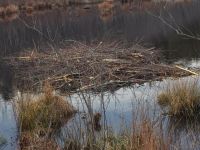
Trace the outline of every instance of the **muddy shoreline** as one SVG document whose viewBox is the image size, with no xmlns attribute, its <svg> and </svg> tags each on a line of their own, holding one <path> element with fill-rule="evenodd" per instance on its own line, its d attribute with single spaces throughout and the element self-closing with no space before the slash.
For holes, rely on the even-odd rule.
<svg viewBox="0 0 200 150">
<path fill-rule="evenodd" d="M 171 65 L 163 64 L 163 59 L 158 49 L 152 48 L 145 48 L 138 45 L 134 45 L 130 47 L 127 47 L 117 42 L 113 42 L 109 44 L 105 43 L 101 43 L 94 45 L 85 45 L 82 43 L 74 41 L 69 43 L 62 49 L 53 48 L 48 50 L 42 51 L 35 50 L 23 52 L 14 56 L 6 57 L 3 58 L 3 63 L 12 68 L 17 86 L 18 87 L 27 89 L 28 87 L 37 89 L 46 82 L 49 82 L 55 89 L 63 91 L 73 92 L 89 90 L 98 91 L 116 90 L 121 87 L 136 84 L 143 84 L 143 83 L 157 80 L 161 80 L 168 77 L 174 77 L 176 78 L 191 75 L 191 73 Z"/>
</svg>

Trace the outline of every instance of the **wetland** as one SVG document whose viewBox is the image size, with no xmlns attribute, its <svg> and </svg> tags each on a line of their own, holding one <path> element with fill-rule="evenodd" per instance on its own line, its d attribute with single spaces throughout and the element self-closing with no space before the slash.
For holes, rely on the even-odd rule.
<svg viewBox="0 0 200 150">
<path fill-rule="evenodd" d="M 87 150 L 123 150 L 192 149 L 196 150 L 200 148 L 199 118 L 200 94 L 199 90 L 200 52 L 200 20 L 200 2 L 196 0 L 182 1 L 119 1 L 106 0 L 98 3 L 58 3 L 48 2 L 41 3 L 14 1 L 6 2 L 2 1 L 0 9 L 0 149 L 11 150 L 20 149 L 25 150 L 50 149 L 78 150 L 82 149 Z M 14 12 L 8 13 L 11 8 Z"/>
</svg>

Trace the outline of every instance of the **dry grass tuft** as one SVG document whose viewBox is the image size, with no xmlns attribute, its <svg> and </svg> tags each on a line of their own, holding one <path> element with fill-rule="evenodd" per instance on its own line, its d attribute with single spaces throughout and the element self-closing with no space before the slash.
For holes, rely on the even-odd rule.
<svg viewBox="0 0 200 150">
<path fill-rule="evenodd" d="M 29 95 L 24 98 L 23 98 L 18 101 L 17 108 L 18 115 L 21 131 L 31 131 L 40 128 L 49 129 L 49 128 L 54 130 L 59 128 L 69 120 L 75 112 L 74 108 L 72 107 L 70 103 L 69 103 L 61 97 L 53 95 L 52 90 L 50 86 L 45 86 L 44 93 L 45 94 L 43 94 L 37 98 L 32 97 Z"/>
<path fill-rule="evenodd" d="M 167 108 L 168 113 L 173 116 L 177 116 L 192 117 L 197 115 L 198 113 L 199 115 L 200 105 L 200 88 L 197 81 L 192 81 L 189 80 L 185 81 L 179 81 L 176 83 L 171 85 L 169 84 L 165 90 L 159 95 L 158 96 L 158 102 L 162 107 Z"/>
<path fill-rule="evenodd" d="M 58 150 L 60 149 L 58 145 L 53 139 L 42 137 L 37 137 L 39 136 L 30 132 L 26 132 L 22 134 L 21 133 L 20 142 L 20 149 L 23 150 L 48 150 L 46 149 L 51 150 Z"/>
<path fill-rule="evenodd" d="M 5 10 L 7 15 L 11 15 L 17 13 L 18 13 L 19 9 L 18 6 L 14 5 L 15 4 L 11 4 L 9 5 L 5 8 Z"/>
<path fill-rule="evenodd" d="M 75 111 L 72 105 L 61 97 L 53 95 L 53 90 L 49 84 L 46 84 L 44 89 L 44 93 L 39 96 L 40 97 L 34 97 L 30 95 L 23 96 L 22 98 L 19 98 L 18 102 L 16 105 L 18 117 L 18 121 L 20 126 L 20 137 L 19 141 L 20 145 L 20 149 L 26 150 L 35 149 L 40 150 L 48 149 L 50 150 L 59 149 L 59 147 L 55 140 L 51 138 L 53 134 L 52 134 L 55 130 L 60 128 L 62 126 L 67 123 L 68 120 L 72 117 L 75 112 Z"/>
<path fill-rule="evenodd" d="M 158 149 L 167 150 L 168 148 L 168 146 L 164 140 L 161 135 L 161 133 L 156 132 L 156 129 L 154 129 L 154 126 L 152 122 L 148 120 L 144 120 L 137 126 L 133 128 L 135 129 L 132 136 L 131 146 L 133 150 L 160 150 Z"/>
<path fill-rule="evenodd" d="M 0 9 L 0 17 L 4 17 L 14 15 L 12 14 L 16 14 L 20 11 L 19 10 L 18 6 L 17 6 L 13 4 L 10 4 L 6 6 L 1 6 Z"/>
</svg>

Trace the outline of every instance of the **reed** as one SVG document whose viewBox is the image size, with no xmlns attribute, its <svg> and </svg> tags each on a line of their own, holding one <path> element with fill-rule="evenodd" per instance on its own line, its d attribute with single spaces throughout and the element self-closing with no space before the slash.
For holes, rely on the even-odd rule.
<svg viewBox="0 0 200 150">
<path fill-rule="evenodd" d="M 131 143 L 130 148 L 131 146 L 133 150 L 158 150 L 160 149 L 165 150 L 169 149 L 169 145 L 168 141 L 165 140 L 162 135 L 163 133 L 163 132 L 159 127 L 155 126 L 151 120 L 147 119 L 148 120 L 144 119 L 146 120 L 142 120 L 142 122 L 138 124 L 136 124 L 133 128 L 133 134 L 131 138 Z"/>
<path fill-rule="evenodd" d="M 156 127 L 154 126 L 152 121 L 148 120 L 142 120 L 142 122 L 133 125 L 132 132 L 128 131 L 130 132 L 114 135 L 115 134 L 110 134 L 108 138 L 105 140 L 107 140 L 106 145 L 106 150 L 150 150 L 158 150 L 160 149 L 165 150 L 169 149 L 169 145 L 168 141 L 164 140 L 162 133 L 164 131 L 159 130 L 158 127 Z"/>
<path fill-rule="evenodd" d="M 59 149 L 59 146 L 58 145 L 53 138 L 46 138 L 43 136 L 30 132 L 23 132 L 25 133 L 21 134 L 20 139 L 20 144 L 19 142 L 20 148 L 22 150 L 54 150 Z"/>
<path fill-rule="evenodd" d="M 69 120 L 75 112 L 75 111 L 72 105 L 61 97 L 53 95 L 53 92 L 50 86 L 45 86 L 44 92 L 45 93 L 40 96 L 36 98 L 29 95 L 18 100 L 17 107 L 18 119 L 20 126 L 21 131 L 30 131 L 34 130 L 38 128 L 42 128 L 46 129 L 49 128 L 53 129 L 57 129 L 59 128 Z"/>
<path fill-rule="evenodd" d="M 168 84 L 166 88 L 163 92 L 158 95 L 158 102 L 162 107 L 167 109 L 167 113 L 170 115 L 174 116 L 187 117 L 191 117 L 195 116 L 199 114 L 200 106 L 200 88 L 198 82 L 199 81 L 194 81 L 190 80 L 184 81 L 179 80 L 179 81 L 173 84 Z"/>
</svg>

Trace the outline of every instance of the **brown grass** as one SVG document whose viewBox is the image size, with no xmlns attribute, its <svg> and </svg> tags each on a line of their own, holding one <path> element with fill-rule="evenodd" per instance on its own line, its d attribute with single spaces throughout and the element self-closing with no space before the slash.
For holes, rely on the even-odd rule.
<svg viewBox="0 0 200 150">
<path fill-rule="evenodd" d="M 31 97 L 30 95 L 20 100 L 19 101 L 17 105 L 17 109 L 20 127 L 21 131 L 30 131 L 34 130 L 38 128 L 43 128 L 45 129 L 49 128 L 53 129 L 57 129 L 59 128 L 69 120 L 75 112 L 74 108 L 72 107 L 70 103 L 65 100 L 61 97 L 53 95 L 50 86 L 46 86 L 45 89 L 44 94 L 43 94 L 37 98 Z"/>
<path fill-rule="evenodd" d="M 114 5 L 112 0 L 108 1 L 110 0 L 107 0 L 103 2 L 99 4 L 98 3 L 98 8 L 100 12 L 100 16 L 102 20 L 106 22 L 108 20 L 113 16 L 113 11 Z"/>
<path fill-rule="evenodd" d="M 200 104 L 200 88 L 197 81 L 192 81 L 189 80 L 185 81 L 179 81 L 176 83 L 172 84 L 168 84 L 166 88 L 162 93 L 158 95 L 158 101 L 161 106 L 165 108 L 167 108 L 168 114 L 169 114 L 173 116 L 178 116 L 182 117 L 183 116 L 188 117 L 197 116 L 195 115 L 199 114 Z"/>
<path fill-rule="evenodd" d="M 120 135 L 110 135 L 107 140 L 106 149 L 107 150 L 150 150 L 168 150 L 169 148 L 169 146 L 168 141 L 165 141 L 162 136 L 162 131 L 159 130 L 157 126 L 153 125 L 153 122 L 149 120 L 142 120 L 141 122 L 133 125 L 133 132 L 128 132 L 124 134 Z"/>
<path fill-rule="evenodd" d="M 15 14 L 16 14 L 20 11 L 19 10 L 18 6 L 17 6 L 13 4 L 10 4 L 6 6 L 1 6 L 0 9 L 0 16 L 2 17 L 9 16 Z"/>
<path fill-rule="evenodd" d="M 135 127 L 134 126 L 135 130 L 133 133 L 131 144 L 132 149 L 135 150 L 158 150 L 162 149 L 163 150 L 167 150 L 169 148 L 168 146 L 161 135 L 162 130 L 159 134 L 154 127 L 154 126 L 151 121 L 147 120 L 143 120 L 142 123 Z"/>
<path fill-rule="evenodd" d="M 46 84 L 44 89 L 44 93 L 42 94 L 38 97 L 34 97 L 28 94 L 19 99 L 16 105 L 17 111 L 18 121 L 20 129 L 20 136 L 19 141 L 20 145 L 20 149 L 27 150 L 33 150 L 31 149 L 38 150 L 52 150 L 59 149 L 59 147 L 54 139 L 51 138 L 54 131 L 58 129 L 63 125 L 67 123 L 67 122 L 72 116 L 75 112 L 75 111 L 72 105 L 61 97 L 60 96 L 56 96 L 53 94 L 53 90 L 49 84 Z"/>
<path fill-rule="evenodd" d="M 5 10 L 7 15 L 9 15 L 13 14 L 18 13 L 19 9 L 18 6 L 14 5 L 15 4 L 11 4 L 9 5 L 5 8 Z"/>
<path fill-rule="evenodd" d="M 40 136 L 37 135 L 30 132 L 26 132 L 22 134 L 21 133 L 20 142 L 20 149 L 23 150 L 58 150 L 60 149 L 58 145 L 53 139 L 47 138 Z"/>
</svg>

